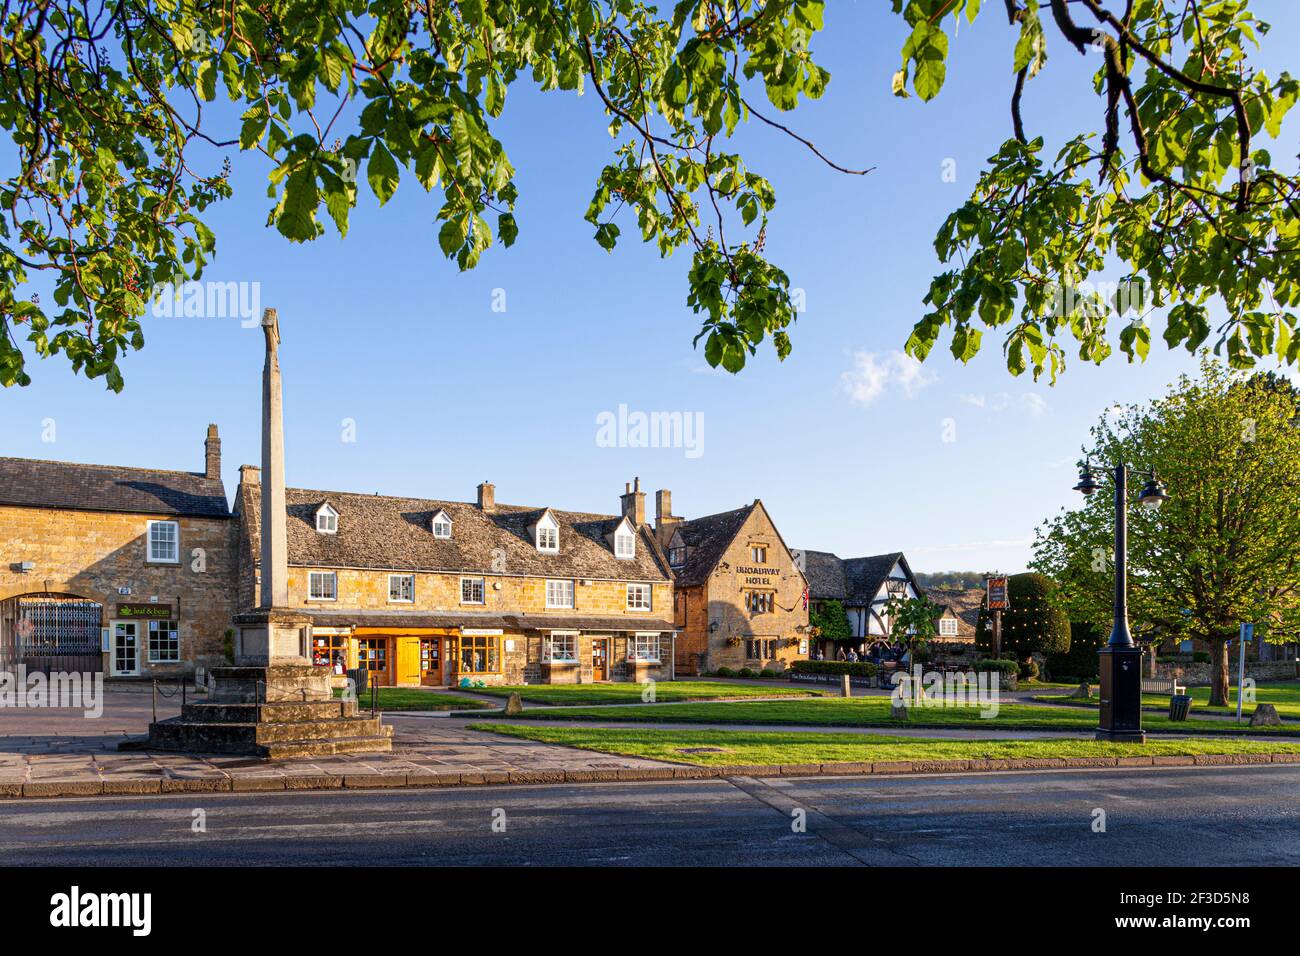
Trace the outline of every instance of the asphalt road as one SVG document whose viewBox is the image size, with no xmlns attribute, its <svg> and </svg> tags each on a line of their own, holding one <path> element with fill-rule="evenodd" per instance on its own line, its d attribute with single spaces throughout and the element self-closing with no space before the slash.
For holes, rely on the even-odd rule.
<svg viewBox="0 0 1300 956">
<path fill-rule="evenodd" d="M 1117 770 L 883 778 L 782 778 L 434 790 L 350 791 L 6 801 L 0 805 L 0 865 L 345 865 L 828 865 L 1300 865 L 1300 767 L 1218 767 L 1136 771 Z M 206 814 L 206 832 L 193 832 L 195 809 Z M 795 810 L 806 814 L 806 832 L 794 832 Z M 1098 809 L 1105 811 L 1105 832 L 1093 832 Z"/>
</svg>

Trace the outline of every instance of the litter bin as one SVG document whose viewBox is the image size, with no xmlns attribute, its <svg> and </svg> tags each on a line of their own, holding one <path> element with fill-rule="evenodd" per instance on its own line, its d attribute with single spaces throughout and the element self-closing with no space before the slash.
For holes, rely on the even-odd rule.
<svg viewBox="0 0 1300 956">
<path fill-rule="evenodd" d="M 368 670 L 364 668 L 356 668 L 354 669 L 347 669 L 346 674 L 348 680 L 352 682 L 353 687 L 358 696 L 367 690 L 368 676 Z"/>
<path fill-rule="evenodd" d="M 1169 719 L 1172 721 L 1184 721 L 1187 719 L 1192 699 L 1191 695 L 1183 694 L 1175 694 L 1171 695 L 1169 709 Z"/>
</svg>

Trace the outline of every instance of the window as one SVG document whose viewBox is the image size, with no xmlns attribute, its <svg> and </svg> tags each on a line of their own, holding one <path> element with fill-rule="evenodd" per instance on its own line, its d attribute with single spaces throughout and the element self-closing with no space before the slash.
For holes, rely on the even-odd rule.
<svg viewBox="0 0 1300 956">
<path fill-rule="evenodd" d="M 617 558 L 624 559 L 631 559 L 635 557 L 635 536 L 629 531 L 621 530 L 615 534 L 615 554 Z"/>
<path fill-rule="evenodd" d="M 329 505 L 325 503 L 316 513 L 316 530 L 320 533 L 333 534 L 337 532 L 338 522 L 338 513 Z"/>
<path fill-rule="evenodd" d="M 347 635 L 333 635 L 313 633 L 312 644 L 312 663 L 317 666 L 330 666 L 335 674 L 341 675 L 346 671 L 347 657 Z"/>
<path fill-rule="evenodd" d="M 151 663 L 179 662 L 179 645 L 178 626 L 175 621 L 149 620 L 148 647 L 148 658 Z"/>
<path fill-rule="evenodd" d="M 650 584 L 627 584 L 627 610 L 651 610 L 652 600 L 652 590 Z"/>
<path fill-rule="evenodd" d="M 420 669 L 422 674 L 437 673 L 440 668 L 440 650 L 441 640 L 437 638 L 420 638 Z"/>
<path fill-rule="evenodd" d="M 432 519 L 432 532 L 435 538 L 448 539 L 452 538 L 452 525 L 451 520 L 444 512 L 440 512 Z"/>
<path fill-rule="evenodd" d="M 670 565 L 674 567 L 682 567 L 686 562 L 686 555 L 687 549 L 681 546 L 669 548 L 669 557 Z"/>
<path fill-rule="evenodd" d="M 659 633 L 636 633 L 629 641 L 629 659 L 640 661 L 656 662 L 660 660 Z"/>
<path fill-rule="evenodd" d="M 574 608 L 574 580 L 546 580 L 546 607 L 551 608 Z"/>
<path fill-rule="evenodd" d="M 539 551 L 546 551 L 553 552 L 558 551 L 558 530 L 554 527 L 542 525 L 537 528 L 537 544 L 536 546 Z"/>
<path fill-rule="evenodd" d="M 574 663 L 578 662 L 577 647 L 578 636 L 576 632 L 567 633 L 557 632 L 551 632 L 543 637 L 542 661 L 556 663 Z"/>
<path fill-rule="evenodd" d="M 956 619 L 950 618 L 944 618 L 939 621 L 939 636 L 958 636 L 958 623 Z"/>
<path fill-rule="evenodd" d="M 485 604 L 485 583 L 483 578 L 461 578 L 461 604 Z"/>
<path fill-rule="evenodd" d="M 773 613 L 774 608 L 774 592 L 769 592 L 748 591 L 744 593 L 745 610 L 753 614 Z"/>
<path fill-rule="evenodd" d="M 773 638 L 762 638 L 758 639 L 751 639 L 746 641 L 746 651 L 747 659 L 754 660 L 768 660 L 776 658 L 777 641 Z"/>
<path fill-rule="evenodd" d="M 414 592 L 415 576 L 408 574 L 390 574 L 388 578 L 388 601 L 394 603 L 414 603 Z"/>
<path fill-rule="evenodd" d="M 387 672 L 387 638 L 358 638 L 358 667 L 372 672 Z"/>
<path fill-rule="evenodd" d="M 154 563 L 179 563 L 179 536 L 178 523 L 173 521 L 150 521 L 148 525 L 148 561 Z"/>
<path fill-rule="evenodd" d="M 500 673 L 500 636 L 471 635 L 462 637 L 460 651 L 460 672 L 465 673 Z"/>
<path fill-rule="evenodd" d="M 751 546 L 751 559 L 754 564 L 765 564 L 767 561 L 767 547 L 764 545 Z"/>
<path fill-rule="evenodd" d="M 309 600 L 330 601 L 337 601 L 337 574 L 333 572 L 309 572 Z"/>
</svg>

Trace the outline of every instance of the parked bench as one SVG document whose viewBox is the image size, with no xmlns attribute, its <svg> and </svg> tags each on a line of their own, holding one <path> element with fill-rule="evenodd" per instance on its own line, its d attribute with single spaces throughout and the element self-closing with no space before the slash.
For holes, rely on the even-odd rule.
<svg viewBox="0 0 1300 956">
<path fill-rule="evenodd" d="M 1186 690 L 1185 686 L 1178 684 L 1175 678 L 1142 678 L 1141 683 L 1141 689 L 1142 693 L 1156 694 L 1169 696 L 1185 694 Z"/>
</svg>

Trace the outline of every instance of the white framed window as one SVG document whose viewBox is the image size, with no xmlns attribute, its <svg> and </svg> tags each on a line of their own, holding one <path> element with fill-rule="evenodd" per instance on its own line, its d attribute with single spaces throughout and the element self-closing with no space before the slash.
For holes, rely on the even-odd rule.
<svg viewBox="0 0 1300 956">
<path fill-rule="evenodd" d="M 630 531 L 625 528 L 615 533 L 614 541 L 615 547 L 615 557 L 622 559 L 631 559 L 635 558 L 636 551 L 635 542 L 635 535 Z"/>
<path fill-rule="evenodd" d="M 542 661 L 552 663 L 576 663 L 578 659 L 578 632 L 551 632 L 543 636 Z"/>
<path fill-rule="evenodd" d="M 150 620 L 148 624 L 148 659 L 150 663 L 166 663 L 179 661 L 179 644 L 178 625 L 176 621 Z"/>
<path fill-rule="evenodd" d="M 558 529 L 550 526 L 539 526 L 537 530 L 537 541 L 536 546 L 538 551 L 551 552 L 557 552 L 559 548 L 558 541 Z"/>
<path fill-rule="evenodd" d="M 435 538 L 444 539 L 450 539 L 452 536 L 452 522 L 445 512 L 440 511 L 433 518 L 431 524 L 431 529 Z"/>
<path fill-rule="evenodd" d="M 330 534 L 336 534 L 338 527 L 338 514 L 330 505 L 325 504 L 316 511 L 316 529 L 319 533 Z"/>
<path fill-rule="evenodd" d="M 570 579 L 552 580 L 547 579 L 546 584 L 546 607 L 551 608 L 571 608 L 575 607 L 574 598 L 574 581 Z"/>
<path fill-rule="evenodd" d="M 752 614 L 772 613 L 774 609 L 774 592 L 746 591 L 744 595 L 744 605 L 746 610 Z"/>
<path fill-rule="evenodd" d="M 482 577 L 472 578 L 466 577 L 461 579 L 461 604 L 485 604 L 485 581 Z"/>
<path fill-rule="evenodd" d="M 179 524 L 174 521 L 149 521 L 147 529 L 148 548 L 147 557 L 148 563 L 179 563 Z"/>
<path fill-rule="evenodd" d="M 322 601 L 336 601 L 338 596 L 337 581 L 337 574 L 333 572 L 309 572 L 309 600 Z"/>
<path fill-rule="evenodd" d="M 751 547 L 751 561 L 755 564 L 767 564 L 767 545 L 756 545 Z"/>
<path fill-rule="evenodd" d="M 411 574 L 389 574 L 388 579 L 388 600 L 392 603 L 413 603 L 414 597 L 415 576 Z"/>
<path fill-rule="evenodd" d="M 627 610 L 644 610 L 648 611 L 652 609 L 652 586 L 648 584 L 633 583 L 627 585 Z"/>
<path fill-rule="evenodd" d="M 686 562 L 686 557 L 687 549 L 681 546 L 670 548 L 669 553 L 669 562 L 672 567 L 682 567 Z"/>
<path fill-rule="evenodd" d="M 956 619 L 952 618 L 944 618 L 939 621 L 939 632 L 940 636 L 958 636 L 958 623 Z"/>
<path fill-rule="evenodd" d="M 629 660 L 652 662 L 658 663 L 660 659 L 660 635 L 656 633 L 636 633 L 628 641 Z"/>
</svg>

